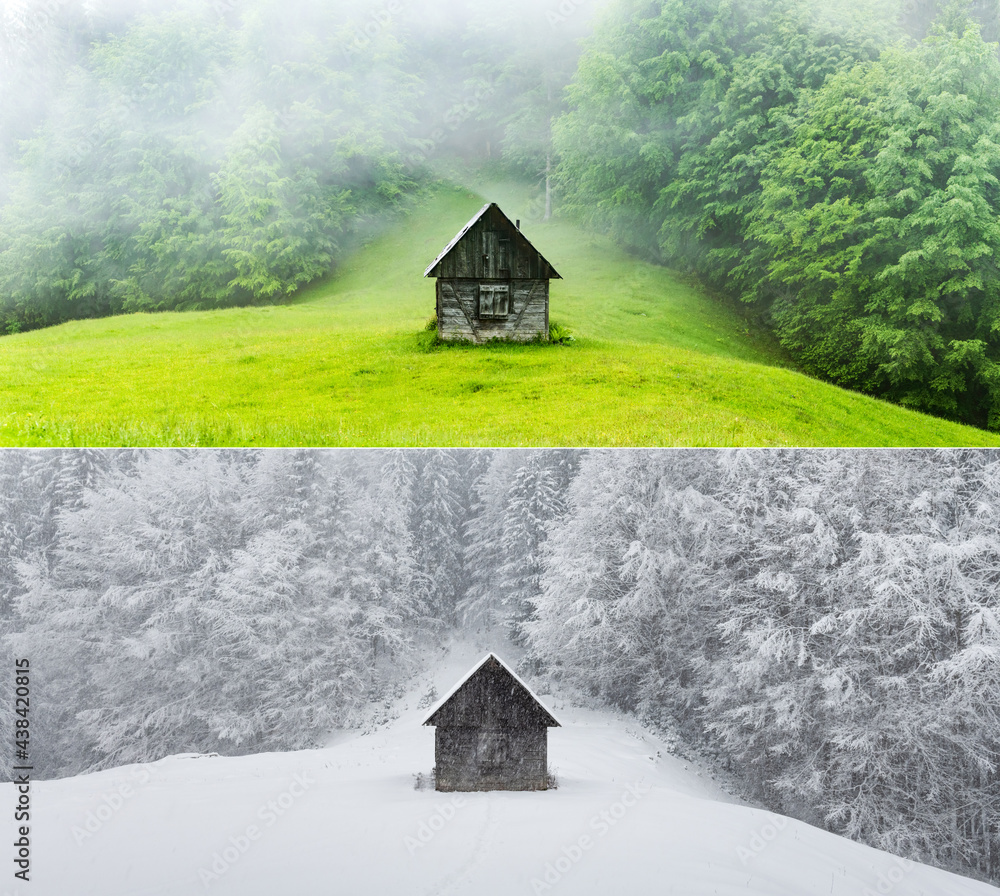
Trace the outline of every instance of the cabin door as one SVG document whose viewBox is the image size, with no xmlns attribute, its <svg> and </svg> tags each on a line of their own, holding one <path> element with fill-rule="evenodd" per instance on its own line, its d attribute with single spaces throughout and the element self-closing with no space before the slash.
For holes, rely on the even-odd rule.
<svg viewBox="0 0 1000 896">
<path fill-rule="evenodd" d="M 510 239 L 508 234 L 497 231 L 483 231 L 483 242 L 484 279 L 510 279 Z"/>
</svg>

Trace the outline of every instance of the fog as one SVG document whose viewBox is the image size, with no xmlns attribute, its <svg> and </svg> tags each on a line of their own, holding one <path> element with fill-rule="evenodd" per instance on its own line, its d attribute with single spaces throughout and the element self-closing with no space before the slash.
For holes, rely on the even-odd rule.
<svg viewBox="0 0 1000 896">
<path fill-rule="evenodd" d="M 344 240 L 359 226 L 369 226 L 430 177 L 440 159 L 504 162 L 540 184 L 550 160 L 551 126 L 599 0 L 515 0 L 499 10 L 484 0 L 444 3 L 427 0 L 212 0 L 163 0 L 135 3 L 113 0 L 4 0 L 0 17 L 0 205 L 0 331 L 13 332 L 78 317 L 147 309 L 212 307 L 280 298 L 335 266 Z"/>
<path fill-rule="evenodd" d="M 432 156 L 440 146 L 414 146 L 410 141 L 430 140 L 467 153 L 501 156 L 505 119 L 522 111 L 513 100 L 536 80 L 557 98 L 574 70 L 579 40 L 590 31 L 594 11 L 603 0 L 513 0 L 500 7 L 484 0 L 351 0 L 329 3 L 318 0 L 69 0 L 0 0 L 0 138 L 8 184 L 11 166 L 20 155 L 20 142 L 37 134 L 47 121 L 55 124 L 80 72 L 92 72 L 102 50 L 150 21 L 184 21 L 213 38 L 201 47 L 215 51 L 201 62 L 216 65 L 217 86 L 231 102 L 233 115 L 198 122 L 200 136 L 210 145 L 226 139 L 241 119 L 239 105 L 261 103 L 280 111 L 331 85 L 322 67 L 351 73 L 350 90 L 364 100 L 363 117 L 403 96 L 409 120 L 397 147 L 412 156 Z M 152 52 L 144 68 L 140 54 L 130 60 L 136 91 L 128 119 L 143 125 L 157 110 L 141 106 L 147 81 L 182 76 L 196 61 L 178 58 L 172 72 Z M 260 84 L 260 74 L 283 67 L 286 76 L 274 83 Z"/>
<path fill-rule="evenodd" d="M 657 13 L 659 5 L 617 0 L 511 0 L 501 6 L 485 0 L 346 0 L 2 0 L 0 21 L 0 335 L 77 318 L 131 311 L 217 307 L 280 299 L 335 267 L 351 234 L 379 223 L 442 171 L 442 164 L 494 165 L 534 186 L 537 215 L 549 216 L 559 153 L 554 151 L 553 125 L 570 106 L 567 89 L 595 23 Z M 908 33 L 919 38 L 943 4 L 929 0 L 834 0 L 809 10 L 816 20 L 870 28 L 883 44 Z M 647 126 L 665 133 L 676 124 L 653 117 L 634 134 L 640 141 Z M 655 104 L 655 75 L 641 68 L 633 75 L 654 84 L 653 92 L 635 101 Z M 755 6 L 749 1 L 734 7 L 737 19 Z"/>
</svg>

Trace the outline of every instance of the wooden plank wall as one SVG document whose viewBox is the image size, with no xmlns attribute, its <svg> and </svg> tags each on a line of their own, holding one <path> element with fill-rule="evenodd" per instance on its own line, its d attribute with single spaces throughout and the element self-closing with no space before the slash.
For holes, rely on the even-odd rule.
<svg viewBox="0 0 1000 896">
<path fill-rule="evenodd" d="M 444 279 L 507 279 L 550 279 L 556 274 L 538 252 L 520 232 L 509 225 L 495 209 L 490 209 L 471 228 L 438 265 L 434 276 Z M 499 251 L 504 240 L 509 244 L 504 252 Z"/>
<path fill-rule="evenodd" d="M 477 301 L 479 281 L 474 279 L 441 279 L 437 280 L 437 308 L 438 334 L 445 339 L 463 339 L 479 343 L 495 338 L 529 341 L 539 336 L 547 339 L 549 324 L 549 280 L 510 280 L 512 310 L 505 319 L 478 319 Z"/>
<path fill-rule="evenodd" d="M 497 730 L 467 727 L 438 726 L 435 730 L 435 788 L 440 791 L 535 790 L 547 789 L 547 733 L 545 727 L 503 729 Z M 493 761 L 483 755 L 482 745 L 484 736 L 503 742 L 500 761 Z"/>
</svg>

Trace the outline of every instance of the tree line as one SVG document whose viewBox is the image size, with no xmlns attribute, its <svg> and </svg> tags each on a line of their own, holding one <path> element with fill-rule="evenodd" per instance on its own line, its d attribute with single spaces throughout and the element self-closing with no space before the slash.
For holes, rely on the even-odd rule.
<svg viewBox="0 0 1000 896">
<path fill-rule="evenodd" d="M 931 413 L 993 429 L 1000 425 L 1000 289 L 995 259 L 1000 249 L 1000 131 L 999 5 L 994 1 L 902 4 L 856 0 L 820 4 L 764 0 L 621 0 L 603 18 L 568 91 L 570 110 L 555 121 L 559 189 L 567 208 L 644 255 L 696 274 L 714 288 L 753 305 L 801 367 L 835 383 Z"/>
<path fill-rule="evenodd" d="M 333 728 L 355 726 L 394 694 L 418 667 L 421 649 L 469 616 L 513 605 L 521 612 L 537 581 L 537 569 L 517 558 L 542 540 L 542 523 L 554 516 L 573 464 L 573 452 L 404 451 L 327 453 L 312 451 L 149 451 L 76 449 L 61 452 L 0 452 L 0 637 L 10 651 L 33 658 L 35 763 L 43 777 L 66 775 L 193 750 L 240 753 L 313 746 Z M 507 597 L 487 594 L 487 569 Z M 13 722 L 2 715 L 0 736 Z"/>
<path fill-rule="evenodd" d="M 138 311 L 209 308 L 278 301 L 334 269 L 350 241 L 361 240 L 435 178 L 433 165 L 442 156 L 496 157 L 530 173 L 544 167 L 549 110 L 558 103 L 579 52 L 574 41 L 586 15 L 556 30 L 546 25 L 545 4 L 514 2 L 499 11 L 477 0 L 443 6 L 433 2 L 254 0 L 229 4 L 168 0 L 115 7 L 72 0 L 59 6 L 30 0 L 0 15 L 0 87 L 11 100 L 0 112 L 0 335 L 79 318 Z"/>
<path fill-rule="evenodd" d="M 536 660 L 555 674 L 619 706 L 709 745 L 750 792 L 774 809 L 899 855 L 1000 881 L 1000 568 L 1000 462 L 991 451 L 856 451 L 588 452 L 567 494 L 565 513 L 546 530 L 543 571 L 524 630 Z"/>
</svg>

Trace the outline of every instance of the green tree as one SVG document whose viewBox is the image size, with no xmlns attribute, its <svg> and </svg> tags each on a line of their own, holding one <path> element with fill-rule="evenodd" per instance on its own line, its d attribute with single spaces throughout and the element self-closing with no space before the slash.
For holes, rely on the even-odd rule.
<svg viewBox="0 0 1000 896">
<path fill-rule="evenodd" d="M 611 9 L 583 57 L 569 95 L 571 110 L 555 124 L 555 146 L 561 157 L 559 179 L 567 206 L 636 250 L 724 283 L 742 252 L 744 219 L 759 193 L 759 176 L 787 132 L 784 120 L 803 90 L 819 86 L 828 74 L 874 54 L 884 32 L 869 3 L 806 5 L 790 0 L 736 0 L 722 4 L 714 0 L 640 2 L 624 0 Z"/>
<path fill-rule="evenodd" d="M 401 71 L 402 49 L 391 27 L 380 28 L 375 38 L 355 47 L 353 34 L 366 11 L 358 4 L 281 3 L 256 0 L 228 25 L 204 4 L 181 2 L 164 11 L 142 15 L 95 44 L 48 105 L 42 126 L 23 151 L 0 220 L 0 327 L 13 330 L 128 310 L 211 307 L 279 298 L 332 269 L 345 234 L 395 204 L 413 186 L 399 159 L 408 145 L 417 80 Z"/>
<path fill-rule="evenodd" d="M 1000 323 L 1000 293 L 995 258 L 1000 250 L 1000 125 L 1000 63 L 995 50 L 972 27 L 962 35 L 939 31 L 915 49 L 891 48 L 880 59 L 836 76 L 806 101 L 792 140 L 766 173 L 760 206 L 751 216 L 750 234 L 762 247 L 747 264 L 766 266 L 767 278 L 757 292 L 773 302 L 773 314 L 781 341 L 810 369 L 843 385 L 883 395 L 906 405 L 994 428 L 1000 425 L 1000 350 L 996 336 Z"/>
</svg>

